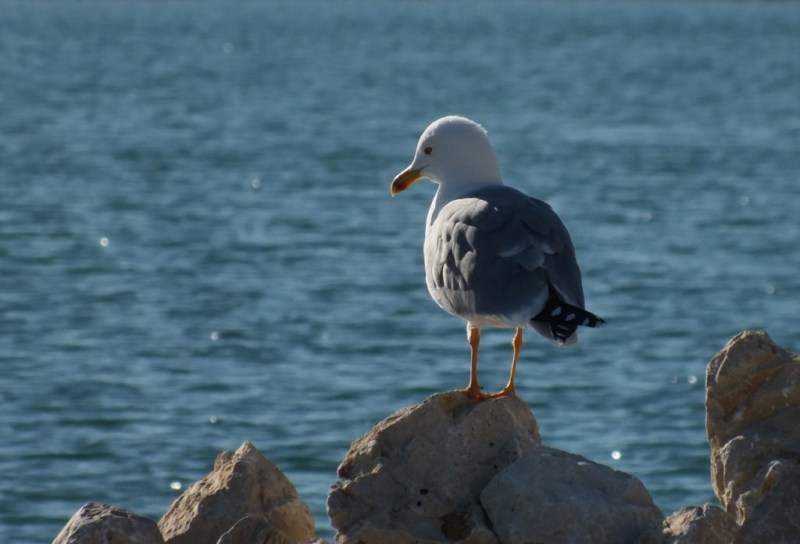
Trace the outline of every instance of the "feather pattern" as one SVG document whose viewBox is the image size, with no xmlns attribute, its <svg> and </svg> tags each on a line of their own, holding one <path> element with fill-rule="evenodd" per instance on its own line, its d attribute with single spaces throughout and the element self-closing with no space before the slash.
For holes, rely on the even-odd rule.
<svg viewBox="0 0 800 544">
<path fill-rule="evenodd" d="M 558 300 L 581 309 L 584 304 L 581 276 L 569 234 L 559 217 L 546 202 L 528 196 L 513 188 L 501 185 L 491 185 L 470 192 L 445 204 L 428 230 L 424 247 L 427 286 L 432 297 L 445 311 L 462 318 L 477 326 L 487 325 L 513 327 L 529 324 L 544 309 L 553 291 Z M 557 343 L 565 343 L 566 339 L 557 339 L 547 327 L 545 336 Z"/>
</svg>

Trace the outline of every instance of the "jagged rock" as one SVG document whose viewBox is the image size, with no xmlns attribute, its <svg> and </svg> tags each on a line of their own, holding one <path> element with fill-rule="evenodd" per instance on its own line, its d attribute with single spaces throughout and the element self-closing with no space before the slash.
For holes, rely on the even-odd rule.
<svg viewBox="0 0 800 544">
<path fill-rule="evenodd" d="M 546 447 L 541 447 L 532 451 L 506 468 L 491 480 L 479 497 L 497 536 L 503 544 L 523 544 L 533 542 L 545 542 L 549 544 L 621 544 L 637 542 L 641 537 L 660 525 L 664 518 L 641 482 L 634 477 L 574 454 Z"/>
<path fill-rule="evenodd" d="M 309 541 L 315 536 L 313 519 L 306 505 L 299 500 L 296 490 L 282 472 L 247 441 L 235 453 L 223 452 L 217 457 L 213 471 L 203 479 L 195 483 L 173 502 L 158 524 L 167 544 L 214 544 L 246 516 L 251 516 L 255 519 L 241 522 L 254 524 L 254 530 L 261 530 L 265 524 L 280 532 L 293 544 Z M 228 543 L 254 543 L 256 540 L 230 540 L 241 532 L 235 531 L 229 535 Z"/>
<path fill-rule="evenodd" d="M 156 524 L 153 520 L 143 517 L 113 506 L 88 502 L 75 513 L 52 543 L 55 544 L 164 544 L 164 540 Z"/>
<path fill-rule="evenodd" d="M 354 443 L 338 470 L 340 480 L 334 484 L 328 498 L 328 513 L 334 527 L 338 530 L 337 543 L 384 544 L 428 544 L 458 542 L 473 544 L 495 544 L 497 540 L 489 528 L 479 505 L 479 493 L 495 474 L 540 444 L 538 426 L 528 406 L 516 397 L 476 402 L 458 391 L 432 395 L 421 403 L 401 410 L 381 422 Z"/>
<path fill-rule="evenodd" d="M 800 520 L 800 495 L 792 491 L 800 488 L 800 481 L 797 463 L 800 458 L 800 379 L 800 356 L 789 353 L 774 344 L 765 332 L 742 332 L 735 336 L 709 363 L 706 378 L 707 433 L 711 449 L 711 471 L 714 490 L 722 505 L 743 526 L 741 538 L 762 525 L 764 521 L 754 518 Z M 798 530 L 787 526 L 788 531 Z M 780 542 L 770 539 L 762 541 Z"/>
<path fill-rule="evenodd" d="M 733 517 L 722 509 L 707 503 L 700 507 L 691 506 L 683 508 L 669 516 L 663 523 L 661 530 L 663 544 L 731 544 L 738 530 L 737 526 Z"/>
<path fill-rule="evenodd" d="M 761 487 L 751 494 L 759 498 L 748 511 L 745 520 L 734 542 L 736 544 L 767 543 L 774 544 L 797 544 L 800 540 L 800 465 L 795 461 L 784 461 L 773 461 L 758 474 L 755 480 L 761 483 Z"/>
</svg>

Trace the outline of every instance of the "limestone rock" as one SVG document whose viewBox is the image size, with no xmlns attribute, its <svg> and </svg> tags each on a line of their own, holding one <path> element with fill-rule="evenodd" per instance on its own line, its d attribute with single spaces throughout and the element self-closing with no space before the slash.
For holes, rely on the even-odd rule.
<svg viewBox="0 0 800 544">
<path fill-rule="evenodd" d="M 164 544 L 164 540 L 157 526 L 154 521 L 113 506 L 93 503 L 87 503 L 75 513 L 52 543 L 55 544 Z"/>
<path fill-rule="evenodd" d="M 705 503 L 702 507 L 698 506 L 685 507 L 669 516 L 664 522 L 662 528 L 662 534 L 665 539 L 663 544 L 728 544 L 732 543 L 737 532 L 738 528 L 733 517 L 722 509 Z"/>
<path fill-rule="evenodd" d="M 800 540 L 800 466 L 796 460 L 772 462 L 759 473 L 755 480 L 762 485 L 750 494 L 757 498 L 752 506 L 748 505 L 747 515 L 734 543 L 739 544 L 761 543 L 780 544 L 797 544 Z"/>
<path fill-rule="evenodd" d="M 800 487 L 796 466 L 800 456 L 800 378 L 800 356 L 788 353 L 773 343 L 765 332 L 742 332 L 734 337 L 709 363 L 706 378 L 707 433 L 711 449 L 712 480 L 715 492 L 725 510 L 734 516 L 740 525 L 747 526 L 752 513 L 773 516 L 779 515 L 770 507 L 789 490 Z M 800 520 L 800 497 L 796 494 L 782 503 L 783 515 Z"/>
<path fill-rule="evenodd" d="M 264 516 L 247 515 L 241 519 L 220 537 L 216 544 L 297 544 L 291 542 L 282 531 L 271 526 L 268 520 Z"/>
<path fill-rule="evenodd" d="M 540 444 L 538 426 L 528 406 L 518 398 L 503 398 L 478 402 L 459 392 L 435 394 L 419 404 L 402 409 L 381 422 L 354 443 L 338 470 L 340 480 L 334 484 L 328 498 L 328 515 L 337 531 L 337 543 L 392 544 L 424 544 L 459 542 L 474 544 L 492 544 L 497 542 L 478 503 L 480 492 L 495 474 Z"/>
<path fill-rule="evenodd" d="M 248 440 L 235 453 L 223 452 L 217 457 L 213 471 L 193 485 L 174 501 L 158 524 L 167 544 L 214 544 L 246 516 L 255 518 L 241 523 L 254 523 L 254 529 L 260 531 L 266 525 L 282 533 L 292 544 L 310 541 L 314 535 L 313 519 L 306 505 L 299 500 L 296 490 L 282 472 L 270 462 Z M 231 540 L 234 535 L 228 535 L 228 543 L 239 542 L 250 544 L 256 540 Z"/>
<path fill-rule="evenodd" d="M 635 542 L 661 524 L 663 516 L 641 482 L 631 475 L 617 471 L 574 454 L 546 447 L 540 447 L 530 452 L 495 476 L 480 495 L 481 502 L 497 536 L 503 544 L 522 544 L 534 542 L 545 542 L 549 544 L 622 544 Z"/>
</svg>

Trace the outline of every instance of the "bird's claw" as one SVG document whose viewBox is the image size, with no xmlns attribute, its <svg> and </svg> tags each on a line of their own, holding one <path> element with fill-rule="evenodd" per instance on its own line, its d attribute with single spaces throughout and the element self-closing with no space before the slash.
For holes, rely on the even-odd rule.
<svg viewBox="0 0 800 544">
<path fill-rule="evenodd" d="M 475 400 L 480 401 L 490 398 L 490 395 L 486 394 L 482 392 L 480 386 L 474 385 L 470 385 L 467 387 L 462 389 L 458 389 L 457 392 L 463 393 L 468 397 Z"/>
<path fill-rule="evenodd" d="M 516 393 L 513 387 L 507 387 L 502 390 L 496 393 L 488 394 L 483 396 L 489 399 L 495 399 L 509 397 L 516 397 Z"/>
</svg>

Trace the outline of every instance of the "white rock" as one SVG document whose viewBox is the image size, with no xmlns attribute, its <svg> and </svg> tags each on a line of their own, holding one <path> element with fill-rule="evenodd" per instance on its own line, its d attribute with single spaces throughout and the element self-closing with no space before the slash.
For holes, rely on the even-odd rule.
<svg viewBox="0 0 800 544">
<path fill-rule="evenodd" d="M 419 404 L 401 410 L 381 422 L 354 443 L 339 468 L 339 481 L 334 484 L 328 498 L 328 513 L 334 527 L 338 530 L 337 543 L 414 543 L 461 542 L 473 544 L 493 544 L 497 541 L 487 524 L 478 502 L 480 492 L 493 476 L 540 443 L 538 427 L 528 406 L 517 398 L 476 401 L 459 392 L 436 394 Z"/>
</svg>

